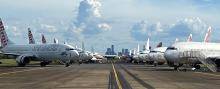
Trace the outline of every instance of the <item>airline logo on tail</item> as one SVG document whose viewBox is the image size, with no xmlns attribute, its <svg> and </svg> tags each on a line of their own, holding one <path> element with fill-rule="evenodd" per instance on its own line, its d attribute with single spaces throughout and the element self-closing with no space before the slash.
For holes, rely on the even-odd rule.
<svg viewBox="0 0 220 89">
<path fill-rule="evenodd" d="M 187 40 L 187 42 L 192 42 L 192 34 L 190 34 Z"/>
<path fill-rule="evenodd" d="M 35 44 L 35 42 L 31 31 L 29 27 L 28 29 L 28 34 L 29 40 L 29 44 Z"/>
<path fill-rule="evenodd" d="M 0 32 L 1 42 L 1 46 L 4 47 L 8 44 L 8 40 L 7 35 L 5 31 L 5 29 L 2 21 L 0 17 Z"/>
<path fill-rule="evenodd" d="M 213 28 L 209 27 L 204 39 L 204 42 L 209 42 L 210 37 L 212 29 Z"/>
<path fill-rule="evenodd" d="M 45 44 L 46 44 L 46 40 L 44 35 L 42 33 L 42 43 Z"/>
<path fill-rule="evenodd" d="M 160 47 L 162 47 L 162 42 L 160 42 L 157 46 L 157 48 Z"/>
</svg>

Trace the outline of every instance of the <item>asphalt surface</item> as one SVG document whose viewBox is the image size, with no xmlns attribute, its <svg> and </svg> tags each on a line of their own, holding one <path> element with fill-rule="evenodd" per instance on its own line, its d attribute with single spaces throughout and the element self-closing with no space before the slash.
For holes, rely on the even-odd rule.
<svg viewBox="0 0 220 89">
<path fill-rule="evenodd" d="M 0 67 L 0 89 L 220 89 L 220 73 L 203 72 L 193 71 L 173 71 L 172 68 L 165 66 L 154 67 L 147 65 L 123 64 L 83 64 L 79 65 L 75 64 L 70 67 L 65 67 L 62 65 L 50 65 L 46 67 L 40 67 L 37 65 L 30 65 L 26 67 Z"/>
</svg>

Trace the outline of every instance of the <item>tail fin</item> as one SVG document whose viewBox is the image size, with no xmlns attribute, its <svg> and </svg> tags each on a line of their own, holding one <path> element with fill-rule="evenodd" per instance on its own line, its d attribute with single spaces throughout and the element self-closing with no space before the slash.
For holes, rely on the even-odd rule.
<svg viewBox="0 0 220 89">
<path fill-rule="evenodd" d="M 187 40 L 187 42 L 192 42 L 192 34 L 190 34 Z"/>
<path fill-rule="evenodd" d="M 149 39 L 149 37 L 145 46 L 146 51 L 147 50 L 150 50 Z"/>
<path fill-rule="evenodd" d="M 162 47 L 162 42 L 161 42 L 156 46 L 158 47 Z"/>
<path fill-rule="evenodd" d="M 28 34 L 29 40 L 29 44 L 35 44 L 35 39 L 34 41 L 33 35 L 29 27 L 28 29 Z"/>
<path fill-rule="evenodd" d="M 54 38 L 54 43 L 57 44 L 58 44 L 58 39 Z"/>
<path fill-rule="evenodd" d="M 1 46 L 4 47 L 9 44 L 9 40 L 7 35 L 2 21 L 0 17 L 0 36 L 1 42 Z"/>
<path fill-rule="evenodd" d="M 209 27 L 204 39 L 204 42 L 209 42 L 210 40 L 211 33 L 212 29 L 213 28 Z"/>
<path fill-rule="evenodd" d="M 45 44 L 46 44 L 46 40 L 44 35 L 42 33 L 42 43 Z"/>
<path fill-rule="evenodd" d="M 137 49 L 137 54 L 139 54 L 140 50 L 139 43 Z"/>
</svg>

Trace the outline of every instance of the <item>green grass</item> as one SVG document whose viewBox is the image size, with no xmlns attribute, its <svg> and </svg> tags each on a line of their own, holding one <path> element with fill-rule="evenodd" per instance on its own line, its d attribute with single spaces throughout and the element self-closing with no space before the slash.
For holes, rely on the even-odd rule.
<svg viewBox="0 0 220 89">
<path fill-rule="evenodd" d="M 15 60 L 16 59 L 0 59 L 0 62 L 2 62 L 2 64 L 0 64 L 0 66 L 16 66 L 17 64 Z"/>
<path fill-rule="evenodd" d="M 0 59 L 1 64 L 0 65 L 1 66 L 17 66 L 17 63 L 15 59 Z M 27 65 L 40 65 L 40 61 L 29 61 L 31 62 Z M 49 64 L 52 65 L 61 64 L 57 61 L 58 60 L 54 61 L 51 63 Z"/>
</svg>

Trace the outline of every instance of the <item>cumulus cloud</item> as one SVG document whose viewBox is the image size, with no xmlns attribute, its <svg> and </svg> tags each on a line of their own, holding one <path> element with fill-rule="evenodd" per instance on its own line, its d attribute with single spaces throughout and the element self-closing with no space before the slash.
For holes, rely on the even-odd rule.
<svg viewBox="0 0 220 89">
<path fill-rule="evenodd" d="M 182 19 L 178 21 L 174 24 L 173 24 L 169 27 L 168 32 L 169 34 L 179 38 L 188 36 L 190 33 L 194 35 L 197 35 L 193 37 L 197 39 L 200 38 L 205 33 L 208 27 L 206 23 L 199 18 L 197 17 L 195 18 L 188 18 Z"/>
<path fill-rule="evenodd" d="M 187 18 L 178 20 L 177 22 L 173 24 L 163 25 L 159 22 L 158 22 L 154 24 L 147 24 L 146 22 L 142 21 L 138 23 L 134 24 L 130 31 L 130 32 L 132 36 L 135 40 L 146 40 L 146 37 L 148 37 L 160 39 L 169 38 L 169 39 L 182 38 L 180 39 L 184 38 L 184 39 L 190 34 L 197 35 L 193 37 L 195 38 L 193 39 L 201 39 L 205 33 L 208 27 L 208 25 L 203 21 L 199 18 L 197 17 L 195 18 Z"/>
<path fill-rule="evenodd" d="M 88 36 L 97 34 L 102 32 L 107 31 L 111 29 L 111 26 L 109 24 L 105 23 L 100 12 L 101 3 L 97 0 L 84 0 L 82 1 L 81 1 L 78 9 L 78 13 L 76 19 L 76 21 L 74 21 L 69 30 L 71 32 L 75 32 L 72 34 L 80 34 Z"/>
<path fill-rule="evenodd" d="M 11 28 L 13 33 L 13 36 L 16 37 L 23 35 L 20 33 L 23 33 L 19 31 L 16 26 L 12 26 Z"/>
<path fill-rule="evenodd" d="M 46 24 L 41 24 L 40 26 L 40 30 L 38 31 L 42 31 L 44 33 L 52 33 L 57 32 L 57 28 L 55 26 Z"/>
<path fill-rule="evenodd" d="M 147 21 L 142 21 L 140 22 L 139 22 L 133 25 L 130 31 L 131 36 L 136 40 L 140 41 L 145 40 L 146 40 L 147 37 L 152 37 L 156 35 L 160 32 L 163 32 L 164 31 L 160 22 L 155 23 L 157 24 L 150 24 L 145 22 Z"/>
</svg>

